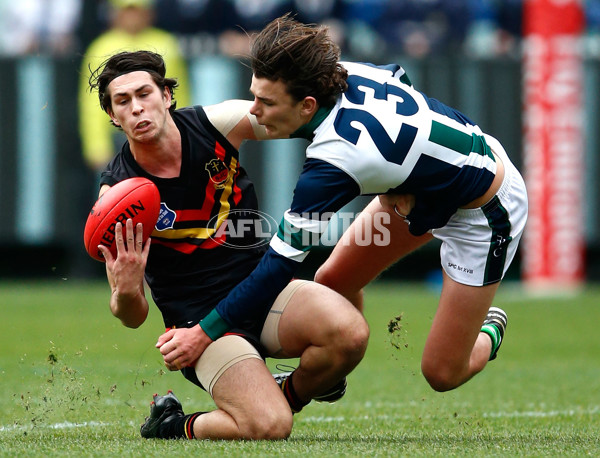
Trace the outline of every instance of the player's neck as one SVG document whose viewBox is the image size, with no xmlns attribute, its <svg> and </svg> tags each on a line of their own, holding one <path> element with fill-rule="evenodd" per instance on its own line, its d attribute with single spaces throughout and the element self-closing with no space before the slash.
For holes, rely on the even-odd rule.
<svg viewBox="0 0 600 458">
<path fill-rule="evenodd" d="M 151 142 L 130 142 L 130 149 L 137 163 L 147 172 L 154 176 L 162 178 L 170 178 L 179 177 L 181 170 L 182 157 L 181 134 L 171 119 L 171 125 L 165 131 L 165 135 L 161 135 Z"/>
</svg>

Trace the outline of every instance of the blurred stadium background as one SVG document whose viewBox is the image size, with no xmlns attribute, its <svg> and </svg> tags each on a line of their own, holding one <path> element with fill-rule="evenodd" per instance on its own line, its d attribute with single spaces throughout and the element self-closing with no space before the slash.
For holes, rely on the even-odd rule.
<svg viewBox="0 0 600 458">
<path fill-rule="evenodd" d="M 301 21 L 329 23 L 342 47 L 344 59 L 382 63 L 397 62 L 406 69 L 417 89 L 456 107 L 479 122 L 483 130 L 499 138 L 518 168 L 525 173 L 524 97 L 524 5 L 529 0 L 333 0 L 307 1 L 273 0 L 253 1 L 137 0 L 154 8 L 156 25 L 176 35 L 188 64 L 192 103 L 207 105 L 231 98 L 249 98 L 250 73 L 234 50 L 222 44 L 229 34 L 255 30 L 284 11 L 295 11 Z M 104 276 L 103 266 L 86 256 L 81 235 L 87 214 L 97 196 L 97 171 L 89 169 L 82 156 L 78 122 L 78 83 L 82 56 L 90 42 L 108 27 L 111 6 L 124 0 L 98 1 L 79 0 L 0 2 L 0 167 L 0 278 L 94 278 Z M 600 281 L 600 203 L 598 198 L 600 139 L 598 132 L 600 96 L 600 1 L 572 1 L 568 1 L 584 15 L 580 37 L 583 151 L 582 175 L 573 178 L 582 188 L 581 206 L 585 257 L 584 281 Z M 277 219 L 287 207 L 303 160 L 304 141 L 294 140 L 246 144 L 242 151 L 242 163 L 256 183 L 263 210 Z M 384 277 L 417 280 L 431 278 L 440 269 L 436 244 L 430 245 L 386 273 Z M 307 272 L 328 253 L 325 247 L 310 255 Z M 509 278 L 520 280 L 522 263 L 519 258 L 509 271 Z M 357 201 L 350 210 L 359 211 L 365 201 Z M 529 3 L 552 4 L 552 0 L 533 0 Z"/>
</svg>

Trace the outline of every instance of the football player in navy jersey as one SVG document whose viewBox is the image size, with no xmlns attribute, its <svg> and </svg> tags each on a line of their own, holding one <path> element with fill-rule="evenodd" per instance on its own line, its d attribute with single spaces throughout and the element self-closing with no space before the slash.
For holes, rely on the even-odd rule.
<svg viewBox="0 0 600 458">
<path fill-rule="evenodd" d="M 262 309 L 284 287 L 326 227 L 329 217 L 358 195 L 374 195 L 373 200 L 347 230 L 314 279 L 338 291 L 362 310 L 362 289 L 381 272 L 402 257 L 435 238 L 440 239 L 443 282 L 439 303 L 422 355 L 422 372 L 432 388 L 440 392 L 457 388 L 484 368 L 497 354 L 507 326 L 506 312 L 492 305 L 497 288 L 515 254 L 527 217 L 527 196 L 523 180 L 498 140 L 484 133 L 468 116 L 414 89 L 404 70 L 398 65 L 379 66 L 339 61 L 340 52 L 323 27 L 303 24 L 286 15 L 271 22 L 254 39 L 250 57 L 253 74 L 250 89 L 255 98 L 251 110 L 270 138 L 302 137 L 309 140 L 304 167 L 296 186 L 290 209 L 285 214 L 267 252 L 251 276 L 225 297 L 200 325 L 214 338 L 217 322 L 226 327 L 242 321 L 254 309 Z M 372 234 L 372 243 L 364 243 L 364 234 Z"/>
<path fill-rule="evenodd" d="M 361 314 L 343 296 L 317 283 L 300 280 L 288 282 L 265 309 L 253 311 L 221 335 L 208 337 L 198 324 L 231 289 L 251 273 L 266 251 L 254 233 L 220 230 L 224 224 L 241 222 L 240 217 L 252 218 L 257 216 L 257 200 L 252 184 L 240 166 L 238 148 L 245 139 L 265 138 L 264 130 L 249 113 L 250 101 L 230 101 L 204 108 L 199 106 L 175 110 L 174 92 L 176 80 L 165 77 L 164 61 L 160 55 L 146 51 L 119 53 L 109 58 L 90 78 L 90 87 L 98 92 L 101 106 L 114 124 L 125 132 L 127 142 L 102 173 L 100 194 L 119 181 L 136 176 L 146 177 L 157 185 L 161 198 L 161 212 L 152 237 L 142 244 L 142 226 L 133 227 L 132 220 L 115 225 L 116 257 L 103 247 L 99 247 L 105 259 L 108 281 L 111 288 L 110 310 L 127 327 L 137 328 L 146 320 L 149 306 L 145 295 L 144 278 L 148 284 L 154 301 L 161 311 L 167 331 L 159 337 L 156 344 L 169 370 L 181 370 L 185 377 L 211 394 L 217 407 L 214 411 L 184 414 L 181 404 L 172 392 L 154 397 L 149 416 L 140 430 L 144 438 L 279 439 L 289 437 L 294 414 L 313 399 L 332 402 L 340 398 L 346 390 L 345 377 L 363 357 L 368 339 L 368 327 Z M 299 367 L 292 373 L 272 375 L 265 364 L 264 357 L 299 358 Z"/>
</svg>

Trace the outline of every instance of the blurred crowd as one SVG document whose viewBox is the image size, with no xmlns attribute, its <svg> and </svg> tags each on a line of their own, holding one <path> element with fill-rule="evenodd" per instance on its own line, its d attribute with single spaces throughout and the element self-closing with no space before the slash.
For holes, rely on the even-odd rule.
<svg viewBox="0 0 600 458">
<path fill-rule="evenodd" d="M 270 20 L 288 11 L 293 11 L 301 21 L 325 23 L 330 26 L 332 34 L 345 51 L 355 56 L 408 55 L 416 57 L 458 51 L 481 57 L 518 54 L 521 34 L 523 0 L 138 0 L 131 3 L 143 4 L 152 10 L 152 25 L 176 35 L 184 55 L 191 56 L 206 52 L 238 55 L 247 49 L 248 34 L 262 27 Z M 0 0 L 0 55 L 13 56 L 35 53 L 45 53 L 56 55 L 83 52 L 96 35 L 111 27 L 115 7 L 128 2 L 119 0 Z M 600 34 L 600 0 L 584 0 L 590 49 L 593 54 Z"/>
<path fill-rule="evenodd" d="M 300 21 L 326 23 L 344 51 L 354 56 L 407 55 L 418 57 L 455 51 L 459 51 L 482 57 L 518 53 L 521 32 L 521 12 L 523 0 L 135 0 L 131 2 L 151 9 L 153 25 L 176 36 L 184 54 L 190 56 L 205 52 L 235 55 L 245 52 L 248 42 L 248 34 L 260 28 L 273 18 L 292 10 Z M 114 9 L 129 2 L 121 0 L 0 0 L 0 55 L 9 56 L 43 53 L 54 55 L 82 54 L 94 38 L 114 23 Z M 600 29 L 600 0 L 585 1 L 590 33 L 597 34 Z"/>
<path fill-rule="evenodd" d="M 97 98 L 87 90 L 90 69 L 95 69 L 110 55 L 120 50 L 151 49 L 164 55 L 169 75 L 178 79 L 180 85 L 177 98 L 179 106 L 190 105 L 191 97 L 186 58 L 210 54 L 239 57 L 247 54 L 252 33 L 259 30 L 271 20 L 287 12 L 292 12 L 300 21 L 328 25 L 333 38 L 348 58 L 374 62 L 406 56 L 417 58 L 453 53 L 461 53 L 478 58 L 501 56 L 521 56 L 523 0 L 17 0 L 0 0 L 0 57 L 44 55 L 81 59 L 78 105 L 83 157 L 92 170 L 101 170 L 122 141 L 98 107 Z M 585 0 L 586 33 L 585 48 L 588 56 L 600 58 L 600 0 Z"/>
</svg>

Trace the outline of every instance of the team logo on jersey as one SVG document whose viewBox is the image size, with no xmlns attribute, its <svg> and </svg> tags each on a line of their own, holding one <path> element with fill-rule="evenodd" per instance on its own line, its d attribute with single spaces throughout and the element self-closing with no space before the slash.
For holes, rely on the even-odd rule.
<svg viewBox="0 0 600 458">
<path fill-rule="evenodd" d="M 216 158 L 208 162 L 205 166 L 205 168 L 209 175 L 210 179 L 214 186 L 218 189 L 224 188 L 228 179 L 229 173 L 229 169 L 220 159 Z"/>
<path fill-rule="evenodd" d="M 165 202 L 161 202 L 161 206 L 157 222 L 155 227 L 158 231 L 162 231 L 173 228 L 176 217 L 176 213 L 167 206 Z"/>
</svg>

